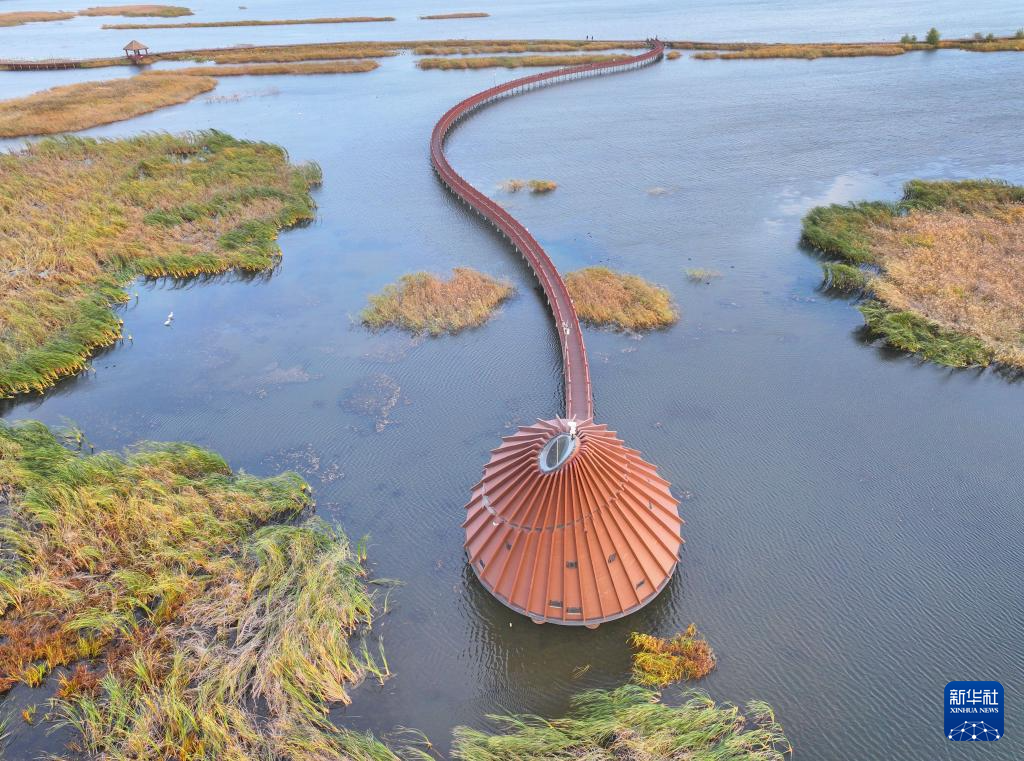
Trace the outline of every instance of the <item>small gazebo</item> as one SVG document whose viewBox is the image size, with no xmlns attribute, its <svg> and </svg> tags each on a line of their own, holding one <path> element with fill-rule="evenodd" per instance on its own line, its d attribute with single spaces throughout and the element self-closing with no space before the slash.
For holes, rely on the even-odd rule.
<svg viewBox="0 0 1024 761">
<path fill-rule="evenodd" d="M 149 50 L 147 46 L 136 40 L 131 40 L 123 49 L 128 57 L 129 58 L 137 61 L 149 54 Z"/>
</svg>

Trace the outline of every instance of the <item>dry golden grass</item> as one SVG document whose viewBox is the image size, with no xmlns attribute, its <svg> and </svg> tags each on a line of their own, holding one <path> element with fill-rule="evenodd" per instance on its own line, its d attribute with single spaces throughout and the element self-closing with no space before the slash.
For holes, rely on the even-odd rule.
<svg viewBox="0 0 1024 761">
<path fill-rule="evenodd" d="M 622 55 L 548 55 L 475 57 L 455 58 L 424 58 L 419 60 L 417 64 L 421 69 L 439 69 L 443 70 L 464 69 L 478 69 L 500 67 L 511 69 L 525 67 L 561 67 L 605 62 L 621 59 Z"/>
<path fill-rule="evenodd" d="M 15 26 L 28 23 L 58 21 L 72 18 L 77 14 L 68 12 L 22 11 L 20 12 L 14 12 L 0 13 L 0 27 L 6 27 Z"/>
<path fill-rule="evenodd" d="M 644 43 L 633 41 L 590 41 L 568 40 L 488 40 L 454 41 L 450 40 L 441 42 L 412 43 L 412 52 L 417 55 L 443 56 L 469 54 L 569 52 L 614 50 L 623 49 L 635 49 L 645 47 Z"/>
<path fill-rule="evenodd" d="M 948 330 L 977 337 L 993 350 L 995 361 L 1024 368 L 1024 206 L 1019 205 L 995 215 L 980 213 L 965 214 L 950 210 L 914 211 L 904 217 L 895 217 L 889 225 L 877 228 L 876 252 L 884 273 L 870 284 L 874 294 L 891 308 L 913 312 Z"/>
<path fill-rule="evenodd" d="M 300 19 L 274 20 L 247 20 L 212 22 L 192 22 L 157 24 L 128 23 L 124 24 L 106 24 L 101 27 L 108 30 L 165 29 L 172 28 L 212 28 L 235 27 L 278 26 L 296 25 L 383 22 L 395 21 L 395 17 L 367 17 L 335 17 Z"/>
<path fill-rule="evenodd" d="M 455 19 L 488 17 L 491 14 L 484 12 L 455 12 L 457 13 L 437 14 L 420 16 L 420 20 L 434 20 Z"/>
<path fill-rule="evenodd" d="M 1009 37 L 1005 38 L 996 38 L 992 40 L 948 40 L 939 42 L 939 48 L 952 48 L 976 52 L 1016 52 L 1024 51 L 1024 38 L 1016 37 Z"/>
<path fill-rule="evenodd" d="M 450 279 L 446 280 L 425 271 L 403 276 L 398 283 L 386 286 L 382 292 L 369 298 L 369 304 L 361 315 L 362 324 L 374 329 L 395 327 L 415 333 L 428 333 L 435 336 L 446 333 L 454 334 L 464 329 L 483 325 L 499 305 L 514 294 L 513 285 L 468 268 L 455 268 Z"/>
<path fill-rule="evenodd" d="M 679 681 L 703 678 L 716 667 L 716 657 L 706 640 L 698 635 L 695 624 L 691 624 L 685 631 L 670 638 L 659 638 L 648 634 L 633 633 L 629 641 L 636 651 L 633 657 L 633 677 L 636 682 L 644 686 L 662 688 Z"/>
<path fill-rule="evenodd" d="M 130 118 L 168 106 L 185 102 L 199 94 L 212 90 L 217 82 L 209 77 L 169 76 L 142 76 L 104 81 L 78 83 L 54 88 L 28 96 L 0 102 L 0 136 L 5 138 L 76 131 Z"/>
<path fill-rule="evenodd" d="M 325 43 L 321 44 L 287 46 L 273 46 L 233 49 L 194 51 L 190 57 L 213 61 L 219 64 L 235 63 L 286 62 L 387 57 L 397 55 L 397 47 L 388 43 Z"/>
<path fill-rule="evenodd" d="M 82 16 L 113 16 L 136 17 L 177 17 L 193 15 L 191 10 L 186 7 L 166 5 L 117 5 L 113 6 L 101 6 L 91 7 L 78 12 Z"/>
<path fill-rule="evenodd" d="M 113 141 L 69 137 L 41 140 L 20 152 L 0 156 L 0 273 L 0 397 L 45 389 L 61 377 L 82 370 L 92 349 L 115 342 L 122 329 L 110 306 L 127 298 L 120 285 L 135 276 L 188 275 L 222 272 L 234 268 L 256 271 L 271 267 L 281 254 L 276 239 L 279 229 L 312 219 L 315 208 L 308 190 L 319 182 L 319 169 L 313 165 L 291 166 L 284 151 L 273 145 L 240 141 L 222 133 L 210 132 L 179 137 L 163 134 Z"/>
<path fill-rule="evenodd" d="M 374 60 L 339 60 L 334 61 L 224 65 L 187 67 L 180 69 L 147 72 L 141 76 L 195 76 L 212 77 L 254 75 L 309 75 L 370 72 L 380 65 Z"/>
<path fill-rule="evenodd" d="M 682 55 L 681 51 L 676 50 L 672 50 L 665 56 L 669 60 L 674 60 L 679 59 Z"/>
<path fill-rule="evenodd" d="M 592 267 L 569 273 L 565 279 L 566 285 L 581 320 L 596 326 L 609 326 L 625 330 L 646 330 L 666 327 L 678 321 L 678 314 L 672 303 L 670 293 L 664 288 L 650 284 L 638 276 L 618 273 L 604 267 Z"/>
</svg>

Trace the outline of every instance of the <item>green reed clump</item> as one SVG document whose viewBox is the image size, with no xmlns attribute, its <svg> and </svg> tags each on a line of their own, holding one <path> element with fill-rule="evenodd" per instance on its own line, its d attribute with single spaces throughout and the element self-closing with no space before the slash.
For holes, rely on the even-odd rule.
<svg viewBox="0 0 1024 761">
<path fill-rule="evenodd" d="M 498 280 L 470 268 L 454 268 L 451 278 L 446 280 L 431 273 L 421 272 L 404 275 L 397 283 L 387 285 L 380 294 L 371 295 L 367 306 L 360 315 L 362 323 L 372 329 L 395 327 L 417 334 L 424 333 L 436 336 L 446 333 L 455 334 L 467 328 L 481 326 L 504 301 L 516 292 L 510 283 Z"/>
<path fill-rule="evenodd" d="M 688 693 L 680 706 L 661 704 L 658 693 L 636 685 L 627 685 L 617 689 L 588 691 L 575 696 L 567 716 L 549 720 L 534 715 L 490 716 L 500 729 L 494 734 L 466 727 L 457 727 L 454 732 L 453 757 L 465 761 L 567 761 L 571 759 L 663 759 L 667 761 L 687 761 L 701 759 L 720 761 L 781 761 L 790 750 L 790 746 L 770 707 L 761 701 L 748 704 L 746 715 L 730 704 L 716 705 L 707 695 Z"/>
<path fill-rule="evenodd" d="M 216 130 L 178 136 L 157 133 L 123 140 L 103 140 L 69 137 L 42 140 L 17 153 L 0 155 L 0 206 L 6 210 L 0 223 L 0 335 L 0 397 L 45 389 L 62 377 L 82 370 L 91 351 L 118 339 L 122 325 L 110 308 L 127 298 L 121 285 L 137 276 L 188 276 L 237 269 L 257 271 L 273 266 L 281 254 L 276 238 L 280 230 L 312 219 L 316 210 L 309 191 L 320 182 L 320 169 L 314 165 L 291 166 L 285 151 L 275 145 L 238 140 Z"/>
<path fill-rule="evenodd" d="M 827 261 L 822 263 L 823 278 L 822 287 L 829 290 L 853 293 L 865 290 L 868 286 L 870 275 L 860 267 L 842 262 Z"/>
<path fill-rule="evenodd" d="M 172 757 L 184 761 L 229 758 L 343 758 L 346 744 L 373 746 L 369 739 L 336 729 L 326 718 L 330 705 L 350 703 L 348 689 L 372 672 L 383 678 L 387 669 L 351 638 L 371 623 L 374 602 L 365 578 L 363 549 L 320 521 L 267 525 L 296 518 L 312 504 L 307 485 L 294 473 L 264 479 L 233 473 L 218 455 L 186 444 L 140 445 L 124 457 L 109 453 L 87 456 L 68 447 L 39 422 L 12 426 L 0 423 L 0 488 L 9 508 L 0 525 L 0 545 L 7 562 L 0 576 L 0 691 L 66 664 L 80 663 L 52 701 L 51 711 L 77 732 L 76 746 L 90 758 L 124 759 Z"/>
<path fill-rule="evenodd" d="M 892 204 L 881 202 L 863 202 L 849 205 L 834 205 L 813 208 L 803 219 L 803 238 L 805 242 L 823 252 L 857 264 L 868 264 L 876 262 L 872 249 L 872 226 L 892 217 L 897 211 Z"/>
<path fill-rule="evenodd" d="M 897 311 L 876 300 L 868 300 L 858 306 L 864 316 L 865 322 L 870 332 L 881 337 L 893 347 L 909 352 L 919 354 L 929 360 L 952 367 L 987 366 L 994 360 L 994 352 L 984 342 L 970 335 L 946 329 L 911 311 Z"/>
<path fill-rule="evenodd" d="M 964 213 L 989 211 L 1002 206 L 1024 203 L 1024 186 L 1016 186 L 1003 181 L 987 179 L 980 180 L 936 181 L 911 180 L 904 185 L 904 193 L 899 205 L 900 211 L 948 209 Z"/>
</svg>

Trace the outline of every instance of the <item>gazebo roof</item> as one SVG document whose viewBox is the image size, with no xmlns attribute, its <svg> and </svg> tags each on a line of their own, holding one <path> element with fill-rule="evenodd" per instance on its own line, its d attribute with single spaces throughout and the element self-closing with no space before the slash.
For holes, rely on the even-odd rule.
<svg viewBox="0 0 1024 761">
<path fill-rule="evenodd" d="M 132 40 L 122 49 L 128 52 L 139 52 L 144 50 L 148 50 L 148 46 L 136 40 Z"/>
</svg>

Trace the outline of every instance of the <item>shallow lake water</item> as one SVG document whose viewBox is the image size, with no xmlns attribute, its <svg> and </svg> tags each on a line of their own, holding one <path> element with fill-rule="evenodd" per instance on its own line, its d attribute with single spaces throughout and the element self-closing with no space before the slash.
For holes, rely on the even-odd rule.
<svg viewBox="0 0 1024 761">
<path fill-rule="evenodd" d="M 686 545 L 677 575 L 656 601 L 632 617 L 591 631 L 535 625 L 494 601 L 464 566 L 462 508 L 491 448 L 517 425 L 561 412 L 561 364 L 543 301 L 518 258 L 442 189 L 429 168 L 426 142 L 434 120 L 456 100 L 514 75 L 504 70 L 420 73 L 406 54 L 365 75 L 229 78 L 193 102 L 85 133 L 100 136 L 211 128 L 284 145 L 295 161 L 316 160 L 325 170 L 316 223 L 281 235 L 283 262 L 266 277 L 140 282 L 123 316 L 133 340 L 100 353 L 89 372 L 44 395 L 0 406 L 4 418 L 78 424 L 97 448 L 123 448 L 141 439 L 193 441 L 221 452 L 233 466 L 264 475 L 295 468 L 313 484 L 320 515 L 355 536 L 367 534 L 374 575 L 400 580 L 378 625 L 394 676 L 382 686 L 365 683 L 338 722 L 384 734 L 398 726 L 420 728 L 444 751 L 454 724 L 486 725 L 483 714 L 503 710 L 558 714 L 575 691 L 622 684 L 629 676 L 628 632 L 672 633 L 695 621 L 719 654 L 719 668 L 698 686 L 719 700 L 770 702 L 802 759 L 954 759 L 963 751 L 942 737 L 942 688 L 952 679 L 998 679 L 1010 704 L 1006 738 L 985 749 L 987 759 L 1024 758 L 1024 734 L 1015 721 L 1024 682 L 1022 385 L 990 371 L 942 369 L 870 344 L 852 303 L 820 293 L 817 260 L 799 246 L 800 216 L 815 204 L 896 197 L 907 178 L 994 177 L 1024 183 L 1020 55 L 946 51 L 889 58 L 731 62 L 670 61 L 633 73 L 580 81 L 501 102 L 468 121 L 449 141 L 452 164 L 521 218 L 564 271 L 598 263 L 642 275 L 671 289 L 683 315 L 677 327 L 641 337 L 587 330 L 597 415 L 659 467 L 681 500 Z M 496 15 L 470 26 L 413 22 L 414 14 L 454 9 L 436 4 L 373 9 L 405 17 L 391 38 L 600 36 L 867 40 L 936 24 L 953 32 L 1012 30 L 1024 22 L 1009 3 L 978 3 L 967 18 L 956 3 L 862 3 L 829 16 L 817 5 L 708 4 L 683 12 L 665 3 L 533 3 L 475 5 Z M 398 333 L 369 334 L 356 323 L 367 296 L 406 272 L 466 265 L 512 280 L 519 292 L 486 326 L 449 339 L 414 340 Z M 320 27 L 230 31 L 219 43 L 344 38 Z M 4 97 L 83 78 L 82 72 L 0 73 Z M 549 196 L 503 195 L 495 186 L 508 177 L 549 177 L 560 184 Z M 0 40 L 53 40 L 57 24 L 0 30 Z M 16 725 L 12 757 L 55 744 Z M 250 14 L 265 18 L 299 16 L 282 3 L 250 4 Z M 367 12 L 316 2 L 302 7 L 304 17 Z M 700 267 L 723 273 L 709 285 L 689 283 L 685 270 Z M 67 34 L 55 44 L 93 54 L 88 35 Z M 233 18 L 235 4 L 196 8 L 206 19 Z M 383 38 L 377 29 L 345 28 L 345 37 Z M 45 7 L 20 0 L 3 9 Z"/>
</svg>

